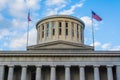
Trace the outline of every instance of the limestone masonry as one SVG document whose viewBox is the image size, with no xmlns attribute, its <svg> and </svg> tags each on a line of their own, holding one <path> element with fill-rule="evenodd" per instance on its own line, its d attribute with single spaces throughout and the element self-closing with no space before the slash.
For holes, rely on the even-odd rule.
<svg viewBox="0 0 120 80">
<path fill-rule="evenodd" d="M 32 45 L 27 47 L 27 51 L 0 51 L 0 80 L 120 80 L 120 51 L 94 51 L 94 47 L 90 46 L 84 44 L 84 33 L 85 25 L 83 21 L 78 18 L 72 16 L 64 15 L 52 15 L 54 16 L 49 16 L 42 19 L 38 21 L 36 25 L 37 35 L 37 43 L 36 45 Z"/>
</svg>

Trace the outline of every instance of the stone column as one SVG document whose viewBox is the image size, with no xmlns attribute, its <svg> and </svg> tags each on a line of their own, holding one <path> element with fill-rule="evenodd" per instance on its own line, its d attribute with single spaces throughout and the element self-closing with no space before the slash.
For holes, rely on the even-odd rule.
<svg viewBox="0 0 120 80">
<path fill-rule="evenodd" d="M 65 35 L 66 31 L 65 21 L 62 21 L 62 39 L 65 40 L 65 39 L 66 33 Z"/>
<path fill-rule="evenodd" d="M 74 23 L 74 40 L 76 43 L 77 39 L 77 25 L 78 24 Z"/>
<path fill-rule="evenodd" d="M 56 71 L 55 66 L 51 66 L 51 69 L 50 80 L 56 80 Z"/>
<path fill-rule="evenodd" d="M 21 80 L 26 80 L 27 72 L 27 66 L 22 66 L 22 71 L 21 76 Z"/>
<path fill-rule="evenodd" d="M 99 70 L 99 66 L 94 66 L 94 80 L 100 80 Z"/>
<path fill-rule="evenodd" d="M 72 41 L 72 26 L 71 22 L 68 22 L 68 36 L 70 37 L 67 39 Z"/>
<path fill-rule="evenodd" d="M 113 80 L 113 77 L 112 66 L 107 66 L 107 74 L 108 80 Z"/>
<path fill-rule="evenodd" d="M 3 80 L 4 78 L 4 66 L 2 65 L 0 65 L 0 80 Z"/>
<path fill-rule="evenodd" d="M 37 66 L 36 69 L 36 80 L 41 80 L 41 66 Z"/>
<path fill-rule="evenodd" d="M 79 75 L 80 79 L 79 77 L 80 80 L 85 80 L 85 66 L 79 66 Z"/>
<path fill-rule="evenodd" d="M 70 80 L 70 66 L 65 66 L 65 80 Z"/>
<path fill-rule="evenodd" d="M 47 35 L 46 31 L 47 33 L 46 29 L 47 31 L 47 26 L 45 22 L 44 24 L 44 40 L 45 42 L 47 38 L 46 33 Z"/>
<path fill-rule="evenodd" d="M 58 22 L 59 21 L 55 21 L 55 40 L 58 40 L 59 36 L 58 31 L 59 33 L 58 29 L 59 31 Z"/>
<path fill-rule="evenodd" d="M 78 24 L 78 37 L 79 35 L 78 42 L 82 43 L 81 42 L 81 37 L 80 39 L 81 35 L 80 28 L 80 24 Z"/>
<path fill-rule="evenodd" d="M 117 65 L 116 68 L 116 79 L 119 80 L 120 80 L 120 65 Z"/>
<path fill-rule="evenodd" d="M 42 26 L 41 24 L 39 30 L 40 28 L 40 33 L 39 31 L 40 35 L 40 38 L 39 43 L 43 42 L 42 41 Z"/>
<path fill-rule="evenodd" d="M 49 27 L 50 25 L 49 29 L 50 27 L 49 31 L 50 29 L 49 35 L 51 36 L 49 37 L 51 41 L 52 39 L 52 35 L 53 37 L 52 33 L 52 29 L 53 27 L 52 22 L 49 22 Z"/>
<path fill-rule="evenodd" d="M 6 80 L 13 80 L 14 67 L 15 66 L 9 66 L 8 79 Z"/>
<path fill-rule="evenodd" d="M 82 38 L 81 36 L 82 40 L 83 45 L 84 43 L 84 30 L 82 26 L 81 30 L 81 34 Z"/>
</svg>

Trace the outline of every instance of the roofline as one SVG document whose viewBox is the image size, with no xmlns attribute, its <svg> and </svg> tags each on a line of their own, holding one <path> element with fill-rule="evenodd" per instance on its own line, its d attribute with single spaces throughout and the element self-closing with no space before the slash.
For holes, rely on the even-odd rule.
<svg viewBox="0 0 120 80">
<path fill-rule="evenodd" d="M 0 57 L 120 57 L 120 51 L 90 51 L 86 52 L 88 51 L 78 52 L 68 52 L 70 51 L 66 52 L 57 52 L 57 55 L 56 52 L 51 52 L 48 50 L 47 52 L 45 49 L 45 52 L 40 52 L 39 50 L 37 51 L 0 51 Z"/>
<path fill-rule="evenodd" d="M 68 15 L 50 15 L 52 16 L 48 16 L 41 19 L 37 22 L 36 27 L 37 29 L 38 24 L 43 21 L 48 19 L 55 18 L 68 18 L 73 19 L 79 21 L 83 26 L 83 30 L 85 27 L 85 23 L 80 19 L 76 17 Z"/>
</svg>

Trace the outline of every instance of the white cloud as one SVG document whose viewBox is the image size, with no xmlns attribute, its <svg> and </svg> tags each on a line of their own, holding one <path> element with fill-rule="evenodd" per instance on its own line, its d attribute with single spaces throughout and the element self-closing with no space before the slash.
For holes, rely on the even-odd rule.
<svg viewBox="0 0 120 80">
<path fill-rule="evenodd" d="M 27 32 L 24 33 L 24 34 L 18 37 L 19 36 L 14 37 L 11 41 L 9 47 L 11 48 L 9 49 L 15 50 L 22 49 L 26 47 L 27 39 Z M 29 33 L 29 45 L 32 45 L 36 43 L 36 30 L 34 28 L 30 30 Z"/>
<path fill-rule="evenodd" d="M 109 50 L 115 51 L 116 50 L 120 50 L 120 46 L 115 46 Z"/>
<path fill-rule="evenodd" d="M 95 41 L 94 46 L 97 47 L 101 46 L 101 43 L 100 42 L 96 42 Z M 89 45 L 92 46 L 93 46 L 93 42 L 92 44 Z"/>
<path fill-rule="evenodd" d="M 92 26 L 92 22 L 91 18 L 87 16 L 83 16 L 82 18 L 81 16 L 81 20 L 83 20 L 85 24 L 85 26 L 89 26 L 87 27 L 91 26 L 90 27 Z"/>
<path fill-rule="evenodd" d="M 85 23 L 86 28 L 91 28 L 92 26 L 92 21 L 91 17 L 87 16 L 83 16 L 82 18 L 81 16 L 81 20 Z M 95 30 L 99 30 L 99 26 L 98 28 L 99 25 L 98 22 L 97 23 L 94 19 L 93 21 L 93 26 Z"/>
<path fill-rule="evenodd" d="M 51 6 L 55 5 L 66 4 L 68 0 L 46 0 L 46 5 Z"/>
<path fill-rule="evenodd" d="M 94 44 L 96 49 L 101 50 L 116 51 L 120 50 L 120 45 L 116 45 L 116 46 L 111 45 L 111 43 L 102 43 L 98 41 L 97 40 Z M 93 46 L 93 42 L 92 44 L 89 45 L 92 46 Z"/>
<path fill-rule="evenodd" d="M 110 48 L 111 44 L 110 43 L 106 43 L 101 46 L 103 50 L 111 49 Z"/>
<path fill-rule="evenodd" d="M 0 39 L 1 39 L 6 36 L 9 36 L 10 34 L 10 32 L 6 29 L 2 29 L 4 30 L 0 30 Z"/>
<path fill-rule="evenodd" d="M 14 17 L 21 18 L 22 16 L 22 19 L 25 15 L 26 8 L 26 4 L 25 4 L 24 0 L 14 0 L 16 1 L 13 0 L 9 2 L 9 8 L 8 6 L 10 14 Z"/>
<path fill-rule="evenodd" d="M 63 4 L 63 5 L 57 7 L 53 9 L 49 9 L 48 7 L 47 12 L 49 12 L 45 14 L 47 15 L 45 16 L 54 15 L 58 14 L 58 11 L 66 6 L 66 5 Z"/>
<path fill-rule="evenodd" d="M 24 30 L 22 31 L 27 30 L 27 21 L 23 21 L 18 19 L 14 19 L 10 22 L 12 23 L 12 27 L 15 29 Z"/>
<path fill-rule="evenodd" d="M 59 13 L 60 14 L 65 14 L 69 15 L 74 14 L 74 10 L 77 8 L 79 8 L 83 6 L 83 3 L 80 3 L 76 4 L 72 6 L 71 7 L 69 10 L 64 10 Z"/>
<path fill-rule="evenodd" d="M 28 8 L 35 10 L 39 9 L 40 7 L 40 3 L 38 3 L 42 0 L 27 0 L 27 4 L 26 2 Z"/>
<path fill-rule="evenodd" d="M 0 10 L 2 10 L 7 6 L 7 2 L 10 0 L 0 0 Z"/>
<path fill-rule="evenodd" d="M 3 16 L 4 15 L 0 14 L 0 21 L 3 20 Z"/>
</svg>

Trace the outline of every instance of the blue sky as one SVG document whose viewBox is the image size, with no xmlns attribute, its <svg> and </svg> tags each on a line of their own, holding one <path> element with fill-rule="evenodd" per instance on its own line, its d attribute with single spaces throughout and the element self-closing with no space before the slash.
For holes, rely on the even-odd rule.
<svg viewBox="0 0 120 80">
<path fill-rule="evenodd" d="M 30 33 L 29 41 L 29 45 L 33 45 L 36 44 L 36 28 L 35 26 L 37 21 L 46 16 L 58 14 L 65 14 L 75 16 L 83 20 L 86 26 L 84 31 L 85 37 L 84 35 L 85 40 L 85 44 L 90 45 L 92 45 L 92 41 L 91 24 L 91 10 L 92 10 L 100 16 L 103 20 L 100 22 L 94 20 L 94 28 L 95 46 L 95 50 L 120 50 L 120 37 L 119 39 L 120 31 L 120 25 L 119 27 L 120 21 L 120 15 L 119 17 L 120 12 L 119 5 L 120 5 L 120 1 L 118 0 L 0 0 L 0 50 L 26 50 L 26 44 L 27 24 L 27 18 L 28 10 L 30 7 L 31 17 L 32 20 L 30 24 L 30 29 L 29 33 Z"/>
</svg>

